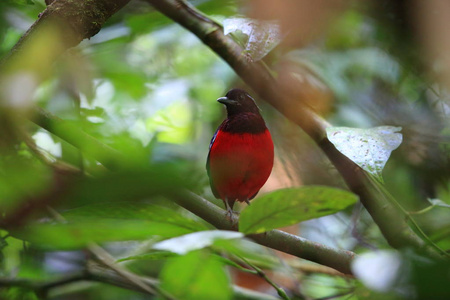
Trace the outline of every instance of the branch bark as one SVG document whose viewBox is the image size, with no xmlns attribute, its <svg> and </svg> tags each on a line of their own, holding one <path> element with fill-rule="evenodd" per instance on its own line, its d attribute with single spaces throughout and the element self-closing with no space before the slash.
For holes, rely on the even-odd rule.
<svg viewBox="0 0 450 300">
<path fill-rule="evenodd" d="M 277 250 L 330 267 L 344 274 L 353 274 L 351 268 L 351 261 L 355 258 L 356 254 L 350 251 L 336 249 L 278 230 L 272 230 L 262 234 L 249 235 L 248 237 L 257 243 L 264 246 Z M 180 195 L 175 195 L 174 200 L 181 206 L 205 220 L 219 229 L 226 230 L 237 230 L 238 219 L 235 215 L 231 221 L 225 218 L 226 211 L 222 209 L 210 202 L 191 192 L 187 192 Z"/>
<path fill-rule="evenodd" d="M 263 99 L 303 129 L 317 144 L 335 166 L 346 182 L 350 190 L 359 196 L 362 203 L 368 211 L 390 245 L 395 248 L 404 248 L 411 247 L 431 257 L 438 258 L 442 257 L 432 247 L 419 238 L 409 226 L 403 213 L 373 182 L 363 170 L 346 157 L 340 153 L 326 137 L 326 128 L 330 125 L 319 116 L 307 105 L 305 99 L 295 98 L 291 95 L 301 95 L 301 87 L 293 85 L 286 86 L 276 81 L 269 71 L 262 63 L 250 61 L 243 53 L 243 49 L 230 38 L 223 34 L 223 28 L 192 7 L 186 8 L 186 2 L 182 0 L 146 0 L 155 8 L 194 34 L 206 45 L 232 67 L 237 74 Z"/>
<path fill-rule="evenodd" d="M 30 44 L 34 40 L 34 36 L 38 36 L 40 32 L 51 27 L 56 28 L 63 43 L 57 52 L 52 52 L 55 58 L 69 48 L 77 45 L 84 39 L 92 37 L 99 32 L 103 25 L 110 17 L 127 4 L 131 0 L 98 0 L 94 1 L 74 0 L 58 0 L 51 3 L 39 16 L 38 20 L 32 25 L 11 50 L 8 55 L 2 59 L 2 64 L 8 62 L 21 54 Z"/>
</svg>

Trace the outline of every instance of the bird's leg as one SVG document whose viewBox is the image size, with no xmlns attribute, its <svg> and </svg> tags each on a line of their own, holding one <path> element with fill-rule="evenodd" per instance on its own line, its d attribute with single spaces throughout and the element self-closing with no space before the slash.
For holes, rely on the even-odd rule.
<svg viewBox="0 0 450 300">
<path fill-rule="evenodd" d="M 227 210 L 226 215 L 226 217 L 230 222 L 232 226 L 235 230 L 237 230 L 238 218 L 234 216 L 236 212 L 234 212 L 232 208 L 233 207 L 236 200 L 231 200 L 231 202 L 228 198 L 224 201 Z"/>
<path fill-rule="evenodd" d="M 224 204 L 225 202 L 226 210 L 227 210 L 226 214 L 226 218 L 231 221 L 232 221 L 233 211 L 229 204 L 228 199 L 225 199 Z"/>
</svg>

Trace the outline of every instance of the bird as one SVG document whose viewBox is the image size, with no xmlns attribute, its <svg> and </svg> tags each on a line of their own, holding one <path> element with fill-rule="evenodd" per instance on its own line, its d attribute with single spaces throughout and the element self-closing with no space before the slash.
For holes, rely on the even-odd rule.
<svg viewBox="0 0 450 300">
<path fill-rule="evenodd" d="M 260 112 L 259 108 L 252 97 L 245 90 L 235 88 L 228 91 L 225 97 L 217 98 L 218 102 L 225 105 L 227 112 L 227 117 L 217 129 L 210 142 L 206 166 L 212 192 L 217 199 L 223 200 L 228 216 L 231 220 L 235 201 L 250 203 L 270 176 L 273 167 L 274 155 L 274 146 L 271 135 Z"/>
</svg>

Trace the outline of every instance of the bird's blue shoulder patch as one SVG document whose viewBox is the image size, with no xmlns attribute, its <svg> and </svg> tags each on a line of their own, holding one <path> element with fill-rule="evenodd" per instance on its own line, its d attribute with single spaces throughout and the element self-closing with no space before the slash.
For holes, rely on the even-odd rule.
<svg viewBox="0 0 450 300">
<path fill-rule="evenodd" d="M 217 129 L 212 138 L 210 142 L 209 149 L 211 149 L 213 144 L 214 144 L 214 142 L 217 136 L 219 129 Z"/>
</svg>

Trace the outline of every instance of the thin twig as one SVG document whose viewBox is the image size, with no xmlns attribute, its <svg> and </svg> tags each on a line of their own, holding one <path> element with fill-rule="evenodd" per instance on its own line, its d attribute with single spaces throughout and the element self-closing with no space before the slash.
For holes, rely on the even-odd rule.
<svg viewBox="0 0 450 300">
<path fill-rule="evenodd" d="M 416 215 L 423 214 L 431 210 L 435 207 L 435 205 L 431 205 L 427 207 L 418 211 L 409 211 L 408 214 L 411 215 Z"/>
<path fill-rule="evenodd" d="M 275 288 L 277 292 L 280 297 L 286 300 L 290 300 L 285 291 L 274 282 L 266 275 L 264 271 L 255 265 L 244 258 L 244 257 L 237 255 L 241 260 L 256 271 L 258 275 L 262 278 L 273 287 Z"/>
</svg>

